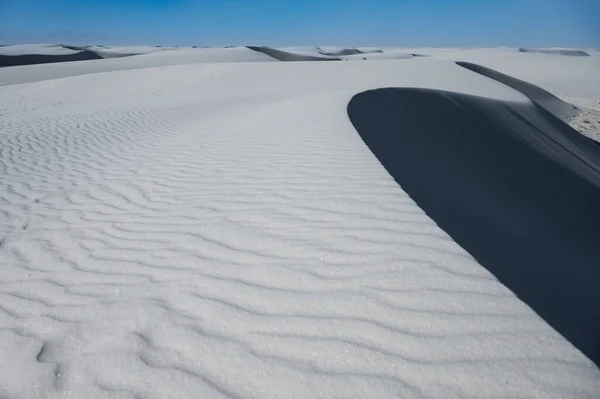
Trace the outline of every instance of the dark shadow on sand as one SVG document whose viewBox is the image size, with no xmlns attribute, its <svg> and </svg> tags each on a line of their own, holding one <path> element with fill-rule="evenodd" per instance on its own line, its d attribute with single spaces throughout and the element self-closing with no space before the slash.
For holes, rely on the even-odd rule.
<svg viewBox="0 0 600 399">
<path fill-rule="evenodd" d="M 31 54 L 11 56 L 7 55 L 0 55 L 0 67 L 3 67 L 51 63 L 91 60 L 102 59 L 99 55 L 91 51 L 84 50 L 78 53 L 63 55 L 55 55 Z"/>
<path fill-rule="evenodd" d="M 287 52 L 263 46 L 245 46 L 249 49 L 271 56 L 271 57 L 281 61 L 291 62 L 296 61 L 342 61 L 338 58 L 331 58 L 319 57 L 297 54 Z"/>
<path fill-rule="evenodd" d="M 348 105 L 348 115 L 361 137 L 391 175 L 421 208 L 460 245 L 567 339 L 598 365 L 600 361 L 600 148 L 544 109 L 534 104 L 505 102 L 450 92 L 410 88 L 373 90 L 356 95 Z"/>
<path fill-rule="evenodd" d="M 364 54 L 363 52 L 357 49 L 346 49 L 336 52 L 329 52 L 319 51 L 319 53 L 328 56 L 336 57 L 353 55 Z M 384 51 L 377 51 L 373 53 L 381 53 Z"/>
</svg>

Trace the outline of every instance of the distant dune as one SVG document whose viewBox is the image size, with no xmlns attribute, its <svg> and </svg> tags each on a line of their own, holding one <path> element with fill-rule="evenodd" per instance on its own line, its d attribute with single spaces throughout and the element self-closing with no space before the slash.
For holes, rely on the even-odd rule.
<svg viewBox="0 0 600 399">
<path fill-rule="evenodd" d="M 93 60 L 109 58 L 119 58 L 170 50 L 176 47 L 136 46 L 104 47 L 105 46 L 82 46 L 51 44 L 43 44 L 37 45 L 33 45 L 12 45 L 0 47 L 0 67 L 28 65 L 65 62 Z"/>
<path fill-rule="evenodd" d="M 368 51 L 362 51 L 356 48 L 329 47 L 317 47 L 317 49 L 321 54 L 331 56 L 343 56 L 359 54 L 364 54 L 367 52 L 375 52 L 382 53 L 382 50 Z"/>
<path fill-rule="evenodd" d="M 82 48 L 71 47 L 67 47 L 56 45 L 21 45 L 17 46 L 3 46 L 0 50 L 0 67 L 38 64 L 62 62 L 100 59 L 103 58 L 94 52 L 86 50 Z"/>
<path fill-rule="evenodd" d="M 319 56 L 307 55 L 284 51 L 263 46 L 247 46 L 249 49 L 266 54 L 278 60 L 283 61 L 339 61 L 342 59 L 328 56 Z"/>
<path fill-rule="evenodd" d="M 600 148 L 542 108 L 534 105 L 512 103 L 444 91 L 405 88 L 372 90 L 356 95 L 348 106 L 349 117 L 364 141 L 398 183 L 433 220 L 500 280 L 591 359 L 600 365 L 600 263 L 600 163 Z"/>
<path fill-rule="evenodd" d="M 380 49 L 370 48 L 361 49 L 355 48 L 329 47 L 286 47 L 277 49 L 265 46 L 247 46 L 252 50 L 261 52 L 281 61 L 337 61 L 342 60 L 346 61 L 361 60 L 370 60 L 401 59 L 412 58 L 418 56 L 417 54 L 405 53 L 392 50 L 388 52 Z"/>
<path fill-rule="evenodd" d="M 577 113 L 577 109 L 573 106 L 561 100 L 549 92 L 535 85 L 480 65 L 466 62 L 457 62 L 457 64 L 463 67 L 504 84 L 520 92 L 545 109 L 560 118 L 567 120 Z"/>
<path fill-rule="evenodd" d="M 590 56 L 590 54 L 586 52 L 581 50 L 565 49 L 548 49 L 526 48 L 519 48 L 519 52 L 538 53 L 550 54 L 570 56 Z"/>
<path fill-rule="evenodd" d="M 7 68 L 2 68 L 0 75 L 0 86 L 24 83 L 82 75 L 124 70 L 139 69 L 179 65 L 214 63 L 252 62 L 278 62 L 274 58 L 262 53 L 252 51 L 245 47 L 238 47 L 234 48 L 181 48 L 176 50 L 158 51 L 152 53 L 139 55 L 132 57 L 123 57 L 76 62 L 64 62 L 50 65 L 30 65 Z"/>
<path fill-rule="evenodd" d="M 378 52 L 376 53 L 364 53 L 344 56 L 342 60 L 357 60 L 361 59 L 366 60 L 383 60 L 406 59 L 413 58 L 419 56 L 414 54 L 397 52 Z"/>
<path fill-rule="evenodd" d="M 53 55 L 33 55 L 11 56 L 0 55 L 0 67 L 41 64 L 74 61 L 81 61 L 88 60 L 101 59 L 103 58 L 92 52 L 86 51 L 82 51 L 71 55 L 61 55 L 57 56 Z"/>
</svg>

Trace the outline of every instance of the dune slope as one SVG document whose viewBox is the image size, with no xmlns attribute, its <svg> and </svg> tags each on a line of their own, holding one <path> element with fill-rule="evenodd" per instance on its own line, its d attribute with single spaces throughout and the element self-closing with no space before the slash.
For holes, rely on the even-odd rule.
<svg viewBox="0 0 600 399">
<path fill-rule="evenodd" d="M 78 51 L 74 51 L 70 53 L 50 54 L 32 54 L 10 55 L 0 54 L 0 67 L 28 65 L 52 63 L 76 61 L 93 60 L 101 59 L 103 58 L 94 52 L 85 50 Z"/>
<path fill-rule="evenodd" d="M 264 46 L 246 46 L 251 50 L 265 54 L 270 56 L 278 60 L 283 61 L 338 61 L 341 59 L 336 57 L 321 53 L 317 53 L 320 55 L 308 55 L 304 54 L 285 51 L 272 48 Z"/>
<path fill-rule="evenodd" d="M 0 47 L 0 67 L 33 65 L 40 64 L 95 60 L 109 58 L 119 58 L 172 50 L 176 48 L 149 46 L 126 46 L 116 47 L 94 46 L 81 46 L 53 44 L 28 44 L 26 45 L 9 45 Z"/>
<path fill-rule="evenodd" d="M 578 112 L 575 107 L 563 101 L 549 92 L 537 86 L 530 83 L 502 73 L 487 67 L 467 62 L 457 62 L 458 65 L 504 84 L 524 94 L 534 102 L 558 117 L 562 119 L 567 120 Z"/>
<path fill-rule="evenodd" d="M 433 220 L 501 281 L 596 363 L 600 365 L 600 314 L 596 305 L 600 302 L 600 208 L 600 148 L 542 108 L 532 104 L 517 104 L 447 92 L 417 89 L 383 89 L 359 94 L 349 103 L 348 112 L 351 120 L 365 142 L 400 185 Z"/>
<path fill-rule="evenodd" d="M 88 61 L 58 63 L 50 65 L 27 65 L 0 69 L 0 86 L 49 80 L 88 74 L 103 73 L 114 71 L 151 68 L 164 66 L 193 64 L 247 62 L 277 62 L 273 57 L 250 50 L 244 46 L 234 48 L 194 48 L 158 51 L 129 57 L 120 57 Z"/>
</svg>

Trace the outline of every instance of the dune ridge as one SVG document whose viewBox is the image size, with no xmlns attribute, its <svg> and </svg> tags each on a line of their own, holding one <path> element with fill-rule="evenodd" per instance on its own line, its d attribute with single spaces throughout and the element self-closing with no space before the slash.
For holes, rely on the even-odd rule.
<svg viewBox="0 0 600 399">
<path fill-rule="evenodd" d="M 294 61 L 339 61 L 342 59 L 335 57 L 333 57 L 323 54 L 323 56 L 318 56 L 299 54 L 276 49 L 264 46 L 246 46 L 251 50 L 263 53 L 272 57 L 278 60 L 287 62 Z"/>
<path fill-rule="evenodd" d="M 133 57 L 115 57 L 107 59 L 75 62 L 71 63 L 67 62 L 52 64 L 50 68 L 45 64 L 20 66 L 8 68 L 3 68 L 0 72 L 0 86 L 43 81 L 88 74 L 105 73 L 115 71 L 151 68 L 192 64 L 249 62 L 274 62 L 278 61 L 267 55 L 250 50 L 244 46 L 234 48 L 208 48 L 167 50 L 137 55 Z M 127 47 L 122 49 L 127 52 Z"/>
<path fill-rule="evenodd" d="M 497 81 L 510 87 L 524 94 L 535 103 L 563 120 L 569 120 L 578 112 L 576 107 L 563 101 L 549 92 L 537 86 L 530 83 L 502 73 L 487 67 L 467 62 L 458 61 L 457 65 L 465 68 Z"/>
<path fill-rule="evenodd" d="M 80 46 L 60 44 L 46 45 L 33 45 L 11 45 L 3 46 L 0 52 L 0 67 L 33 65 L 40 64 L 72 62 L 73 61 L 84 61 L 115 58 L 120 58 L 166 51 L 177 49 L 173 47 L 141 46 L 121 46 L 117 47 L 91 46 Z"/>
<path fill-rule="evenodd" d="M 364 49 L 352 48 L 330 47 L 317 47 L 317 49 L 320 53 L 324 55 L 337 57 L 342 56 L 365 54 L 383 53 L 383 50 L 379 49 L 370 49 L 368 48 Z"/>
<path fill-rule="evenodd" d="M 600 315 L 596 306 L 600 301 L 600 230 L 600 148 L 544 109 L 534 104 L 524 105 L 441 91 L 405 88 L 368 91 L 354 96 L 348 107 L 349 117 L 365 142 L 399 184 L 433 220 L 509 288 L 592 360 L 600 365 Z"/>
<path fill-rule="evenodd" d="M 102 59 L 102 57 L 92 51 L 82 50 L 71 54 L 62 54 L 58 55 L 48 54 L 35 54 L 13 55 L 6 55 L 0 54 L 0 67 L 8 67 L 26 65 L 42 64 L 63 62 L 80 61 Z"/>
</svg>

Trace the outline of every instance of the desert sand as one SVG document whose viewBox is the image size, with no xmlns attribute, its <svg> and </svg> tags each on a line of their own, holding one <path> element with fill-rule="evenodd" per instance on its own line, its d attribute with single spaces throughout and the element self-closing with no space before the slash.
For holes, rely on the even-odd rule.
<svg viewBox="0 0 600 399">
<path fill-rule="evenodd" d="M 598 342 L 599 316 L 592 306 L 599 294 L 598 237 L 600 174 L 599 146 L 591 139 L 600 125 L 600 52 L 586 49 L 590 56 L 575 57 L 559 53 L 520 52 L 518 48 L 477 49 L 343 48 L 328 47 L 267 49 L 261 47 L 139 49 L 140 55 L 0 68 L 0 396 L 12 398 L 343 398 L 422 398 L 426 397 L 595 398 L 600 390 Z M 329 61 L 281 62 L 287 59 L 323 58 Z"/>
</svg>

